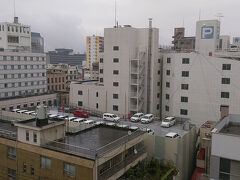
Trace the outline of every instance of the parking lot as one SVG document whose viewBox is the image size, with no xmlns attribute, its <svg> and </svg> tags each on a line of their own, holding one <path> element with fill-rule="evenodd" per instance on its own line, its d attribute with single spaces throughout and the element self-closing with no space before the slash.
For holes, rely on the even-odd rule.
<svg viewBox="0 0 240 180">
<path fill-rule="evenodd" d="M 167 133 L 172 132 L 178 133 L 181 137 L 182 136 L 187 132 L 183 129 L 183 123 L 180 122 L 182 121 L 177 121 L 177 123 L 175 125 L 168 128 L 161 127 L 161 121 L 156 119 L 152 122 L 148 124 L 143 124 L 140 122 L 131 122 L 130 120 L 126 119 L 120 119 L 120 121 L 116 124 L 120 125 L 135 126 L 141 129 L 149 129 L 153 130 L 155 135 L 160 136 L 165 136 Z M 61 115 L 70 117 L 74 117 L 73 113 L 67 113 L 59 112 L 57 108 L 53 109 L 49 109 L 49 113 L 52 114 Z M 94 122 L 102 121 L 104 120 L 100 117 L 90 116 L 89 117 L 85 119 L 92 120 L 96 121 Z M 111 122 L 109 121 L 104 121 L 107 122 Z"/>
</svg>

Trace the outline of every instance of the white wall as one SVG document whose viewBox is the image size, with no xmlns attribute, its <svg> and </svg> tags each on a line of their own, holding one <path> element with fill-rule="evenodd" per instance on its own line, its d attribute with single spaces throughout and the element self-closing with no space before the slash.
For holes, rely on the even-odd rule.
<svg viewBox="0 0 240 180">
<path fill-rule="evenodd" d="M 179 117 L 190 118 L 192 123 L 196 124 L 198 127 L 206 121 L 217 121 L 220 117 L 220 105 L 229 105 L 229 113 L 234 114 L 240 114 L 239 104 L 240 106 L 239 82 L 240 70 L 239 72 L 240 65 L 239 61 L 230 59 L 211 57 L 196 53 L 165 53 L 163 61 L 163 92 L 162 96 L 163 100 L 163 105 L 162 110 L 163 116 L 175 116 Z M 221 92 L 230 92 L 230 99 L 221 98 Z M 222 84 L 221 80 L 223 77 L 230 78 L 230 84 Z M 231 70 L 222 70 L 222 64 L 231 64 Z M 182 58 L 190 58 L 190 64 L 182 64 Z M 181 84 L 189 84 L 189 90 L 181 90 Z M 188 109 L 188 115 L 180 115 L 180 109 Z M 181 102 L 181 96 L 185 96 L 188 97 L 188 103 Z M 189 77 L 182 77 L 182 71 L 189 71 Z M 170 76 L 166 76 L 166 70 L 169 69 L 171 74 Z M 169 112 L 165 111 L 165 107 L 167 104 L 170 108 Z M 166 88 L 166 81 L 170 82 L 170 88 Z M 170 99 L 166 101 L 165 95 L 170 94 Z M 167 57 L 171 58 L 171 64 L 167 63 Z"/>
</svg>

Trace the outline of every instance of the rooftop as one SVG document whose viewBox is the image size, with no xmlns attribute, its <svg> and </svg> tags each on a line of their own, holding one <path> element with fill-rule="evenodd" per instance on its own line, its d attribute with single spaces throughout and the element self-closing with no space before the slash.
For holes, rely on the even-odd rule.
<svg viewBox="0 0 240 180">
<path fill-rule="evenodd" d="M 39 120 L 39 121 L 35 119 L 30 119 L 32 120 L 27 120 L 19 122 L 17 123 L 21 124 L 31 127 L 42 127 L 48 125 L 53 124 L 57 122 L 58 122 L 60 121 L 48 120 L 50 119 L 43 120 Z"/>
<path fill-rule="evenodd" d="M 95 158 L 100 156 L 111 150 L 120 146 L 124 143 L 125 143 L 145 133 L 146 132 L 140 131 L 133 131 L 129 134 L 129 129 L 120 128 L 116 127 L 111 127 L 104 125 L 99 125 L 94 127 L 93 127 L 75 134 L 66 135 L 66 137 L 65 138 L 58 141 L 54 141 L 49 143 L 45 145 L 45 147 L 51 149 L 83 157 L 90 159 L 95 159 Z"/>
<path fill-rule="evenodd" d="M 16 140 L 17 134 L 17 127 L 13 125 L 10 121 L 5 121 L 0 119 L 0 137 L 11 139 Z"/>
<path fill-rule="evenodd" d="M 230 115 L 226 117 L 221 120 L 222 121 L 217 122 L 217 123 L 213 130 L 211 131 L 214 133 L 220 133 L 228 135 L 235 135 L 240 136 L 240 115 L 238 114 L 228 114 Z"/>
</svg>

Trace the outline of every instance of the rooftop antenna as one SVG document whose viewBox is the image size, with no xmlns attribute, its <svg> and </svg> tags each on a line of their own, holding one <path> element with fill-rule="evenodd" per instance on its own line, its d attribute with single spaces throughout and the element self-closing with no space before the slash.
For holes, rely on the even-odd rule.
<svg viewBox="0 0 240 180">
<path fill-rule="evenodd" d="M 116 18 L 117 10 L 117 5 L 116 0 L 115 1 L 115 27 L 117 27 L 117 16 Z"/>
<path fill-rule="evenodd" d="M 199 22 L 201 19 L 201 9 L 199 9 Z"/>
<path fill-rule="evenodd" d="M 217 13 L 215 16 L 217 17 L 220 22 L 221 20 L 221 18 L 224 17 L 222 13 Z"/>
<path fill-rule="evenodd" d="M 13 4 L 14 8 L 13 6 L 14 10 L 14 17 L 16 17 L 16 5 L 15 0 L 13 0 Z"/>
</svg>

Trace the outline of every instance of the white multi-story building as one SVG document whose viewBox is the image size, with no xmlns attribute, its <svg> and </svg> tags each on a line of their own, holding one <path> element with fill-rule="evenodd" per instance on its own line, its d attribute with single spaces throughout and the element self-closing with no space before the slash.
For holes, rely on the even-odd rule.
<svg viewBox="0 0 240 180">
<path fill-rule="evenodd" d="M 20 24 L 17 17 L 14 18 L 14 23 L 7 23 L 9 22 L 0 23 L 0 49 L 4 49 L 5 51 L 9 50 L 20 51 L 26 51 L 30 52 L 31 50 L 31 30 L 30 26 Z"/>
<path fill-rule="evenodd" d="M 46 55 L 43 53 L 31 53 L 31 33 L 30 26 L 26 26 L 18 23 L 18 19 L 14 18 L 14 23 L 0 23 L 0 89 L 0 107 L 3 109 L 11 109 L 17 106 L 20 107 L 24 107 L 28 106 L 26 101 L 28 96 L 40 96 L 37 98 L 31 98 L 31 105 L 37 105 L 38 102 L 45 102 L 46 105 L 48 101 L 52 103 L 55 99 L 56 102 L 56 96 L 43 96 L 47 92 L 46 77 Z M 37 102 L 33 102 L 36 100 Z"/>
<path fill-rule="evenodd" d="M 157 28 L 152 28 L 150 20 L 150 28 L 134 28 L 128 25 L 122 27 L 110 28 L 106 28 L 104 31 L 104 53 L 100 54 L 99 69 L 99 81 L 82 83 L 72 83 L 70 90 L 70 105 L 78 106 L 100 111 L 101 112 L 109 112 L 124 116 L 138 112 L 152 113 L 159 117 L 160 109 L 160 64 L 158 48 L 159 33 Z"/>
<path fill-rule="evenodd" d="M 178 116 L 191 119 L 192 123 L 196 124 L 198 127 L 206 121 L 213 121 L 220 118 L 221 116 L 220 110 L 226 109 L 230 114 L 239 114 L 240 112 L 239 104 L 240 100 L 240 86 L 239 82 L 240 72 L 240 52 L 233 52 L 229 49 L 228 38 L 222 42 L 221 46 L 219 46 L 220 32 L 220 22 L 216 20 L 209 21 L 197 21 L 196 40 L 196 49 L 184 51 L 163 51 L 163 73 L 162 96 L 162 116 Z"/>
</svg>

